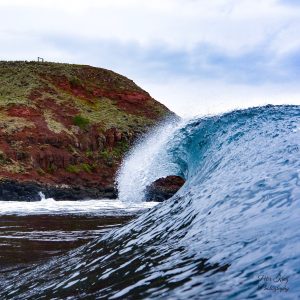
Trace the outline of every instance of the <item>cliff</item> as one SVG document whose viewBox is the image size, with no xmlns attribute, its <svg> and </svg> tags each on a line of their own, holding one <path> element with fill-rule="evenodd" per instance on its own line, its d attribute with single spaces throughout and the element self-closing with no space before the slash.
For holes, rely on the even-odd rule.
<svg viewBox="0 0 300 300">
<path fill-rule="evenodd" d="M 123 156 L 137 137 L 146 132 L 150 128 L 171 113 L 167 108 L 155 100 L 132 81 L 125 77 L 108 70 L 89 66 L 52 63 L 22 62 L 0 62 L 0 200 L 37 200 L 39 191 L 45 192 L 46 196 L 58 199 L 74 199 L 108 197 L 115 198 L 114 181 L 116 172 Z"/>
</svg>

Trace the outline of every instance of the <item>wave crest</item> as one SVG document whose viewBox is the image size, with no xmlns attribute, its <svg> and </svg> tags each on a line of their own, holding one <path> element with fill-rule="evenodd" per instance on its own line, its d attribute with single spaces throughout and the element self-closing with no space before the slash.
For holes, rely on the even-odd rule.
<svg viewBox="0 0 300 300">
<path fill-rule="evenodd" d="M 300 183 L 300 130 L 300 106 L 269 106 L 233 112 L 219 116 L 193 120 L 183 125 L 166 130 L 171 133 L 150 156 L 154 160 L 142 159 L 136 161 L 145 162 L 136 169 L 127 168 L 130 174 L 124 174 L 124 167 L 120 174 L 132 180 L 128 192 L 143 191 L 140 187 L 170 172 L 184 175 L 186 183 L 175 196 L 147 212 L 131 223 L 63 257 L 57 262 L 52 262 L 34 269 L 22 271 L 6 279 L 6 286 L 11 286 L 9 291 L 2 288 L 0 296 L 12 295 L 24 299 L 41 296 L 64 297 L 73 296 L 118 299 L 163 298 L 186 299 L 249 299 L 281 298 L 282 294 L 275 294 L 265 289 L 259 278 L 263 275 L 273 278 L 279 274 L 292 279 L 286 284 L 289 291 L 288 297 L 295 298 L 300 294 L 300 251 L 299 247 Z M 134 157 L 147 153 L 157 139 L 151 137 L 145 144 L 146 148 L 137 148 L 129 158 L 134 167 Z M 141 201 L 140 193 L 133 195 Z"/>
</svg>

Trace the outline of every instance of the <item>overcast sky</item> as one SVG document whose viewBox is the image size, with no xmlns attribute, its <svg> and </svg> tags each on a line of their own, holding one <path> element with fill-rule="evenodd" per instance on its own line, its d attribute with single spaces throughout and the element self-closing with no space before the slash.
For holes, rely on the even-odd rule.
<svg viewBox="0 0 300 300">
<path fill-rule="evenodd" d="M 39 55 L 49 61 L 87 64 L 111 69 L 132 79 L 156 98 L 178 114 L 184 116 L 214 113 L 230 109 L 271 103 L 275 104 L 286 103 L 300 104 L 300 1 L 294 0 L 146 0 L 0 0 L 0 60 L 35 60 Z"/>
</svg>

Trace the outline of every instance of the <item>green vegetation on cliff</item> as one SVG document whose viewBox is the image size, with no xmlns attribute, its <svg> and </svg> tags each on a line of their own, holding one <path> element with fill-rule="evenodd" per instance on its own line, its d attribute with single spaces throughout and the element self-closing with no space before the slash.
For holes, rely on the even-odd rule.
<svg viewBox="0 0 300 300">
<path fill-rule="evenodd" d="M 53 63 L 23 62 L 0 62 L 0 178 L 21 181 L 34 181 L 43 184 L 58 185 L 85 186 L 90 187 L 99 185 L 106 186 L 112 185 L 117 168 L 124 154 L 136 138 L 170 113 L 167 108 L 155 100 L 146 92 L 140 88 L 132 81 L 123 76 L 108 70 L 89 66 Z"/>
</svg>

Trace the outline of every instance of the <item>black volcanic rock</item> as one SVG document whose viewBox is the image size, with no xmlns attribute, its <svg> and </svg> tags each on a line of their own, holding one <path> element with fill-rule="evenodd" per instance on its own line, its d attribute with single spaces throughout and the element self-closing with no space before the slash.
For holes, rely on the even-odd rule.
<svg viewBox="0 0 300 300">
<path fill-rule="evenodd" d="M 178 176 L 166 176 L 168 177 L 158 179 L 146 188 L 146 201 L 151 201 L 162 202 L 170 198 L 182 187 L 185 182 L 186 181 L 182 178 Z"/>
</svg>

